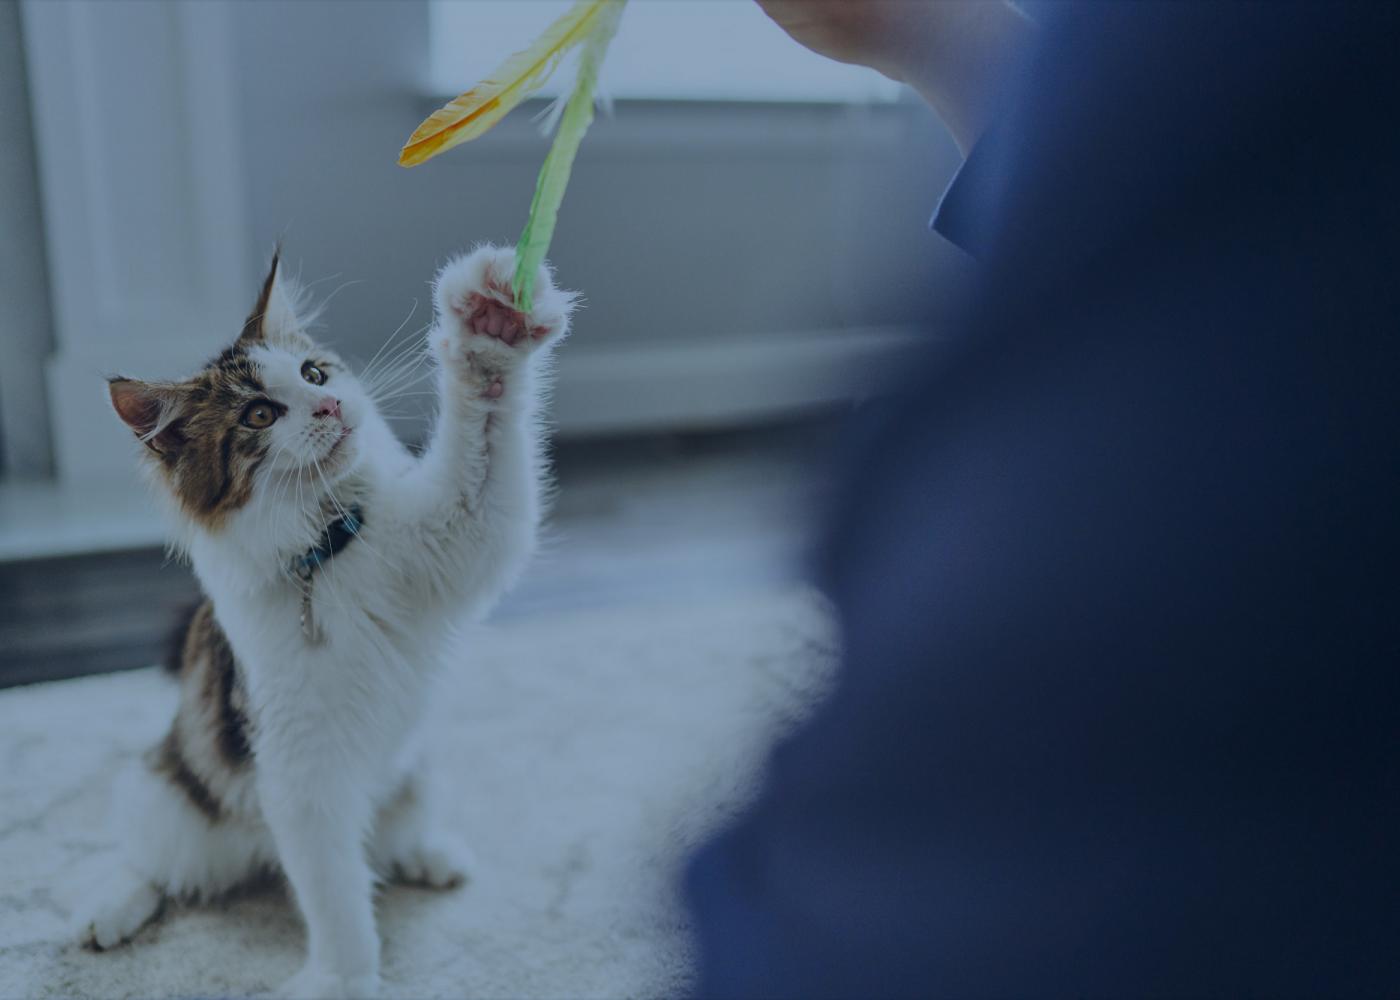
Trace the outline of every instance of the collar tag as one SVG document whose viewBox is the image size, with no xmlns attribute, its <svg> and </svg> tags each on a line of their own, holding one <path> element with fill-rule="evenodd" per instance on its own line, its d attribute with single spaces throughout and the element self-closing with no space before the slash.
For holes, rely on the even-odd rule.
<svg viewBox="0 0 1400 1000">
<path fill-rule="evenodd" d="M 300 621 L 303 633 L 309 643 L 318 644 L 322 638 L 314 618 L 312 600 L 313 579 L 315 573 L 323 564 L 345 548 L 358 534 L 364 523 L 362 508 L 356 505 L 326 526 L 317 544 L 291 561 L 290 570 L 301 583 L 301 598 Z"/>
</svg>

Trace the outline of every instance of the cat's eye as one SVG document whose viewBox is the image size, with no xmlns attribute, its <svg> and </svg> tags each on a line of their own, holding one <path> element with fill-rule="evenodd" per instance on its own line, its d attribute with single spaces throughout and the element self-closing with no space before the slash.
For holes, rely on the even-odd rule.
<svg viewBox="0 0 1400 1000">
<path fill-rule="evenodd" d="M 301 367 L 301 373 L 304 380 L 311 384 L 319 386 L 324 384 L 327 380 L 327 376 L 323 369 L 307 360 Z"/>
<path fill-rule="evenodd" d="M 254 429 L 263 429 L 274 423 L 278 416 L 277 412 L 269 402 L 252 403 L 245 411 L 241 421 L 247 426 Z"/>
</svg>

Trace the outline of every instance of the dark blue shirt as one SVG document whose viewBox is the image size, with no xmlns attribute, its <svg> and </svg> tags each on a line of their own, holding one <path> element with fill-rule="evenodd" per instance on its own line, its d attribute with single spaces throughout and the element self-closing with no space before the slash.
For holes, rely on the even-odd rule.
<svg viewBox="0 0 1400 1000">
<path fill-rule="evenodd" d="M 704 996 L 1372 996 L 1400 994 L 1400 914 L 1392 856 L 1400 839 L 1397 744 L 1400 673 L 1400 149 L 1400 33 L 1395 6 L 1218 3 L 1076 5 L 1058 9 L 999 127 L 973 199 L 950 193 L 944 227 L 978 250 L 984 277 L 955 349 L 909 384 L 897 403 L 869 417 L 819 567 L 845 627 L 846 660 L 839 689 L 811 725 L 774 752 L 767 789 L 743 819 L 699 853 L 689 871 Z"/>
</svg>

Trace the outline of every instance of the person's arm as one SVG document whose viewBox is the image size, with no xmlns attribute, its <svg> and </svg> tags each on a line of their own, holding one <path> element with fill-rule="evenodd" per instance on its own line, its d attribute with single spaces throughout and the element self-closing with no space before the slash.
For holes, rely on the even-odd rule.
<svg viewBox="0 0 1400 1000">
<path fill-rule="evenodd" d="M 1028 46 L 1034 27 L 1018 10 L 1002 0 L 946 0 L 932 3 L 920 0 L 756 0 L 761 8 L 796 41 L 817 53 L 838 61 L 867 66 L 914 88 L 939 115 L 964 155 L 969 153 L 993 117 L 1010 67 Z"/>
</svg>

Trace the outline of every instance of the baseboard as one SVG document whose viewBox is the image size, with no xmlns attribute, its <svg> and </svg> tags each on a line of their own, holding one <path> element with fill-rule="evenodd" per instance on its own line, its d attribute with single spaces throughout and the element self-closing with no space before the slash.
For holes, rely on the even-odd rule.
<svg viewBox="0 0 1400 1000">
<path fill-rule="evenodd" d="M 904 327 L 872 327 L 719 338 L 648 347 L 567 345 L 561 353 L 553 410 L 560 434 L 571 437 L 610 433 L 724 429 L 826 409 L 875 395 L 927 344 L 928 333 Z"/>
</svg>

